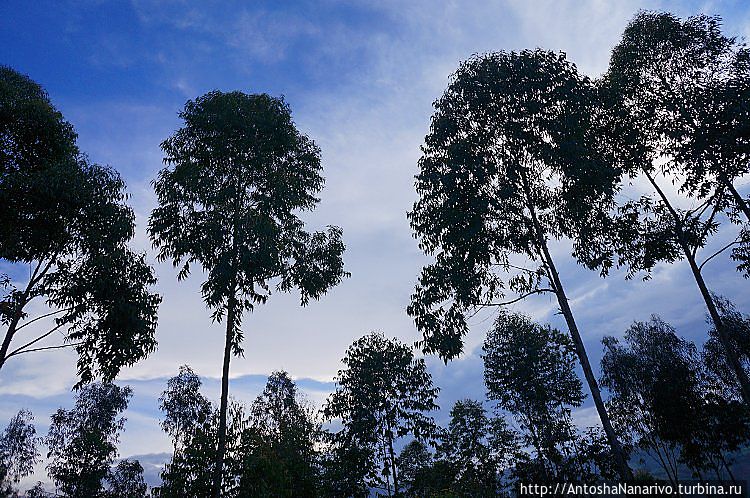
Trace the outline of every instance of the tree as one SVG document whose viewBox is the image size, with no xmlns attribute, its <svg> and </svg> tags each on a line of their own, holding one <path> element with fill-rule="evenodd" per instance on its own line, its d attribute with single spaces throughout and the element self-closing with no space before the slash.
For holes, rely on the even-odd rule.
<svg viewBox="0 0 750 498">
<path fill-rule="evenodd" d="M 405 496 L 417 498 L 427 498 L 442 490 L 449 488 L 452 477 L 449 473 L 439 476 L 434 472 L 435 466 L 434 458 L 427 445 L 423 442 L 415 439 L 404 446 L 397 459 L 397 465 L 399 469 Z"/>
<path fill-rule="evenodd" d="M 493 497 L 501 495 L 503 470 L 508 467 L 517 449 L 515 434 L 509 431 L 503 418 L 489 418 L 480 402 L 467 399 L 457 401 L 451 410 L 448 428 L 441 435 L 436 458 L 443 463 L 443 468 L 451 469 L 450 495 L 460 497 Z"/>
<path fill-rule="evenodd" d="M 103 492 L 103 481 L 111 476 L 111 467 L 117 455 L 116 445 L 119 439 L 119 434 L 124 428 L 125 418 L 120 415 L 127 407 L 132 391 L 130 387 L 122 387 L 109 383 L 104 384 L 96 383 L 81 388 L 76 397 L 75 405 L 71 410 L 59 409 L 51 418 L 51 424 L 45 442 L 49 448 L 47 469 L 50 477 L 65 496 L 72 498 L 91 498 L 101 496 Z"/>
<path fill-rule="evenodd" d="M 727 358 L 716 327 L 708 317 L 710 328 L 709 326 L 708 338 L 704 344 L 702 353 L 703 363 L 714 378 L 721 385 L 722 395 L 729 399 L 742 399 L 740 385 Z M 744 371 L 750 370 L 750 316 L 744 315 L 738 311 L 732 302 L 721 296 L 714 295 L 713 297 L 726 328 L 728 342 Z"/>
<path fill-rule="evenodd" d="M 282 100 L 263 94 L 226 93 L 213 91 L 186 104 L 180 115 L 185 125 L 161 144 L 168 166 L 160 172 L 154 184 L 159 203 L 149 219 L 149 231 L 160 260 L 171 259 L 175 266 L 180 266 L 179 280 L 189 276 L 191 264 L 200 263 L 207 276 L 202 285 L 203 298 L 214 319 L 227 321 L 222 373 L 222 390 L 219 414 L 218 445 L 213 482 L 213 497 L 219 498 L 226 439 L 229 369 L 231 354 L 241 355 L 243 334 L 240 329 L 243 313 L 267 301 L 274 280 L 278 291 L 301 290 L 301 305 L 320 297 L 345 276 L 342 259 L 344 248 L 339 227 L 330 227 L 324 232 L 307 233 L 296 212 L 314 209 L 318 200 L 315 196 L 323 187 L 319 148 L 307 137 L 299 132 L 292 121 L 289 106 Z"/>
<path fill-rule="evenodd" d="M 187 365 L 182 365 L 177 376 L 169 379 L 165 390 L 159 398 L 160 408 L 164 415 L 161 426 L 173 441 L 174 451 L 171 461 L 166 464 L 161 474 L 162 484 L 154 494 L 160 497 L 210 496 L 212 489 L 213 466 L 216 456 L 216 412 L 210 401 L 200 393 L 202 382 L 199 376 Z"/>
<path fill-rule="evenodd" d="M 532 295 L 548 292 L 555 294 L 623 480 L 632 477 L 624 454 L 613 430 L 556 265 L 549 248 L 550 241 L 566 237 L 573 240 L 576 251 L 590 243 L 591 228 L 602 224 L 601 215 L 613 202 L 610 177 L 619 174 L 601 154 L 593 121 L 597 114 L 597 90 L 561 55 L 539 50 L 516 53 L 492 53 L 474 57 L 460 66 L 442 97 L 436 101 L 430 133 L 425 140 L 416 187 L 420 197 L 409 216 L 424 252 L 435 256 L 435 262 L 424 268 L 408 309 L 425 339 L 420 343 L 426 352 L 436 352 L 446 361 L 462 353 L 462 336 L 467 332 L 466 315 L 485 307 L 507 305 Z M 518 293 L 518 297 L 502 303 L 506 291 Z"/>
<path fill-rule="evenodd" d="M 604 337 L 605 354 L 602 359 L 602 383 L 611 393 L 609 404 L 618 427 L 638 446 L 654 459 L 664 470 L 671 482 L 676 485 L 678 481 L 678 458 L 685 434 L 698 433 L 701 408 L 700 374 L 695 346 L 677 336 L 673 328 L 655 316 L 648 322 L 636 322 L 625 332 L 624 345 L 614 337 Z"/>
<path fill-rule="evenodd" d="M 21 479 L 31 474 L 34 466 L 38 461 L 39 455 L 37 444 L 36 430 L 33 424 L 33 417 L 30 411 L 20 410 L 11 420 L 0 437 L 0 496 L 5 497 L 15 496 L 14 488 L 18 485 Z"/>
<path fill-rule="evenodd" d="M 126 246 L 134 232 L 134 213 L 126 203 L 125 185 L 119 175 L 109 167 L 93 164 L 78 151 L 74 129 L 51 104 L 45 91 L 29 78 L 3 65 L 0 69 L 0 193 L 0 259 L 12 265 L 28 265 L 28 280 L 20 282 L 0 273 L 0 322 L 5 328 L 0 349 L 0 369 L 12 357 L 34 351 L 74 347 L 78 354 L 79 386 L 97 377 L 111 381 L 123 366 L 134 364 L 156 348 L 154 334 L 160 297 L 147 290 L 157 281 L 143 255 L 135 253 Z M 43 297 L 52 311 L 31 317 L 28 310 L 29 303 Z M 38 332 L 37 336 L 11 350 L 11 345 L 19 332 L 27 327 Z M 61 345 L 43 346 L 39 343 L 59 330 L 67 331 Z"/>
<path fill-rule="evenodd" d="M 373 332 L 357 340 L 349 347 L 343 360 L 345 368 L 339 371 L 336 380 L 336 390 L 332 393 L 323 409 L 324 417 L 328 420 L 339 419 L 343 428 L 334 438 L 344 450 L 351 448 L 355 453 L 364 454 L 365 478 L 369 486 L 379 488 L 387 492 L 389 496 L 398 496 L 402 488 L 397 467 L 394 445 L 399 438 L 411 434 L 420 440 L 429 437 L 434 431 L 434 422 L 427 413 L 437 408 L 435 401 L 438 391 L 432 384 L 432 380 L 423 359 L 415 359 L 410 348 L 396 339 L 388 339 L 381 334 Z"/>
<path fill-rule="evenodd" d="M 199 376 L 187 365 L 183 365 L 179 369 L 178 375 L 169 379 L 165 390 L 159 398 L 160 410 L 166 415 L 160 424 L 162 428 L 171 438 L 176 452 L 185 447 L 195 427 L 200 425 L 210 418 L 212 410 L 211 403 L 199 392 L 202 382 Z"/>
<path fill-rule="evenodd" d="M 707 128 L 737 127 L 741 130 L 747 126 L 743 111 L 722 126 L 706 117 L 718 108 L 744 106 L 744 100 L 719 101 L 732 92 L 713 95 L 714 79 L 725 79 L 726 65 L 733 65 L 734 41 L 720 35 L 718 18 L 694 17 L 683 23 L 670 15 L 642 12 L 628 25 L 620 42 L 613 51 L 609 69 L 602 81 L 608 109 L 602 114 L 613 115 L 620 125 L 602 129 L 602 135 L 611 134 L 604 142 L 612 148 L 612 154 L 619 157 L 623 174 L 632 178 L 642 174 L 654 192 L 619 207 L 617 228 L 611 230 L 619 263 L 628 267 L 631 275 L 641 271 L 649 271 L 660 261 L 672 262 L 682 259 L 687 261 L 731 366 L 739 382 L 745 403 L 750 407 L 750 380 L 730 346 L 727 330 L 702 274 L 703 266 L 719 253 L 714 253 L 698 264 L 697 252 L 706 245 L 709 236 L 718 230 L 719 224 L 717 216 L 728 204 L 745 212 L 747 205 L 731 184 L 747 163 L 737 151 L 746 147 L 743 141 L 737 141 L 728 146 L 732 152 L 726 162 L 721 156 L 727 148 L 712 145 L 718 140 L 727 140 L 725 136 L 714 136 L 707 141 L 693 137 Z M 685 177 L 681 190 L 705 200 L 695 208 L 681 209 L 660 184 L 657 176 L 659 172 L 676 183 L 678 174 Z M 703 154 L 707 163 L 694 162 L 695 154 Z M 607 255 L 595 254 L 594 260 L 608 259 Z"/>
<path fill-rule="evenodd" d="M 574 372 L 575 348 L 570 339 L 558 330 L 535 323 L 525 316 L 518 314 L 501 313 L 498 317 L 483 346 L 483 357 L 488 398 L 497 402 L 499 408 L 507 411 L 515 417 L 524 433 L 524 445 L 535 448 L 537 460 L 548 480 L 568 478 L 566 464 L 571 458 L 571 450 L 576 438 L 571 418 L 571 408 L 580 406 L 584 399 L 581 382 Z"/>
<path fill-rule="evenodd" d="M 243 484 L 257 486 L 265 480 L 272 496 L 279 497 L 316 497 L 318 493 L 318 456 L 316 447 L 320 442 L 322 431 L 319 423 L 315 419 L 315 411 L 300 398 L 296 386 L 285 371 L 279 371 L 271 374 L 264 390 L 253 403 L 250 409 L 250 429 L 253 433 L 244 435 L 254 448 L 250 451 L 243 452 L 245 456 L 239 492 L 244 492 Z M 273 472 L 258 473 L 257 468 L 271 464 L 277 469 Z M 277 477 L 276 483 L 270 477 Z"/>
<path fill-rule="evenodd" d="M 108 498 L 143 498 L 147 496 L 147 486 L 143 477 L 143 468 L 137 460 L 130 460 L 126 459 L 120 461 L 106 479 L 107 483 L 107 490 L 103 495 Z"/>
</svg>

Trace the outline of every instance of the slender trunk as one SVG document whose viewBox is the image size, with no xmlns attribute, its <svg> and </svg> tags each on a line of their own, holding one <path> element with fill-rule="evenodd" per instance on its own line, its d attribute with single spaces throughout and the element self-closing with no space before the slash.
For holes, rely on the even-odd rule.
<svg viewBox="0 0 750 498">
<path fill-rule="evenodd" d="M 223 466 L 226 449 L 226 436 L 229 380 L 229 369 L 230 365 L 236 307 L 236 300 L 233 293 L 228 302 L 227 322 L 222 374 L 218 437 L 218 446 L 215 464 L 213 480 L 213 498 L 220 498 L 221 494 L 221 487 L 223 475 Z"/>
<path fill-rule="evenodd" d="M 730 466 L 726 460 L 721 452 L 719 452 L 719 456 L 723 465 L 725 468 L 730 478 L 733 483 L 737 483 L 735 477 L 732 472 Z"/>
<path fill-rule="evenodd" d="M 732 346 L 724 323 L 719 313 L 713 298 L 705 282 L 686 239 L 682 226 L 682 222 L 678 214 L 650 173 L 646 172 L 646 176 L 659 195 L 661 199 L 673 218 L 675 225 L 675 231 L 678 241 L 701 293 L 730 365 L 740 383 L 740 392 L 744 403 L 750 407 L 750 381 L 737 356 Z"/>
<path fill-rule="evenodd" d="M 743 212 L 746 218 L 750 221 L 750 207 L 745 200 L 737 190 L 734 186 L 732 182 L 724 174 L 720 174 L 719 179 L 730 192 L 735 202 L 736 207 Z"/>
<path fill-rule="evenodd" d="M 531 217 L 537 237 L 537 242 L 551 281 L 562 313 L 564 317 L 574 344 L 577 355 L 582 368 L 599 416 L 613 454 L 618 472 L 624 481 L 631 481 L 633 477 L 632 471 L 629 466 L 623 450 L 614 430 L 602 399 L 600 390 L 592 369 L 581 337 L 556 267 L 547 246 L 546 236 L 538 219 L 532 202 L 528 183 L 525 182 L 527 199 Z"/>
<path fill-rule="evenodd" d="M 391 430 L 389 426 L 388 441 L 390 458 L 391 468 L 393 479 L 394 495 L 399 497 L 399 488 L 397 472 L 395 458 L 395 454 L 393 446 L 393 436 Z"/>
</svg>

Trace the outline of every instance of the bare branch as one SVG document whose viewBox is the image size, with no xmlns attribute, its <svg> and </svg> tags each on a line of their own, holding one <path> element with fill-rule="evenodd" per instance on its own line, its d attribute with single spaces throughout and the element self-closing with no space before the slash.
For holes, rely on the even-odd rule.
<svg viewBox="0 0 750 498">
<path fill-rule="evenodd" d="M 14 352 L 8 355 L 7 359 L 14 355 L 18 355 L 26 353 L 41 351 L 48 350 L 60 349 L 64 348 L 73 347 L 83 344 L 83 342 L 78 342 L 74 343 L 70 343 L 61 345 L 44 347 L 36 348 L 22 351 L 18 352 Z"/>
<path fill-rule="evenodd" d="M 536 294 L 540 294 L 546 292 L 556 292 L 550 288 L 543 288 L 541 289 L 537 289 L 533 291 L 527 293 L 515 299 L 506 302 L 496 303 L 475 303 L 474 306 L 485 307 L 493 306 L 494 307 L 504 306 L 512 304 L 522 300 L 532 295 Z"/>
<path fill-rule="evenodd" d="M 20 354 L 26 351 L 22 350 L 42 340 L 52 334 L 65 325 L 64 322 L 63 324 L 59 324 L 55 327 L 49 331 L 13 351 L 6 356 L 6 359 L 17 354 Z"/>
<path fill-rule="evenodd" d="M 731 247 L 740 243 L 740 239 L 736 239 L 723 247 L 719 250 L 714 253 L 705 260 L 703 262 L 698 268 L 699 273 L 700 272 L 705 264 Z"/>
<path fill-rule="evenodd" d="M 16 328 L 16 332 L 31 324 L 37 321 L 50 316 L 60 313 L 68 311 L 70 311 L 74 308 L 70 308 L 62 309 L 52 312 L 36 317 L 33 319 L 29 321 L 24 323 Z"/>
</svg>

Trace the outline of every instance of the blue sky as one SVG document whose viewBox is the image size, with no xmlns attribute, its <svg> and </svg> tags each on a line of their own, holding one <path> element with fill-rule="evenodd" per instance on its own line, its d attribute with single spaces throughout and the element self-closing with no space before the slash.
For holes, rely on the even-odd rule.
<svg viewBox="0 0 750 498">
<path fill-rule="evenodd" d="M 80 147 L 96 162 L 111 164 L 126 177 L 139 228 L 134 245 L 154 258 L 143 227 L 155 200 L 149 183 L 161 166 L 160 142 L 179 126 L 177 112 L 187 100 L 213 89 L 284 94 L 298 126 L 321 146 L 327 183 L 318 210 L 306 217 L 312 228 L 333 224 L 342 226 L 347 244 L 346 263 L 353 276 L 318 302 L 302 309 L 296 295 L 274 295 L 267 305 L 245 318 L 245 358 L 233 360 L 234 396 L 251 401 L 269 372 L 283 368 L 300 381 L 314 403 L 323 400 L 346 348 L 356 338 L 374 329 L 412 343 L 419 336 L 404 311 L 421 266 L 428 261 L 419 251 L 405 216 L 417 196 L 412 188 L 420 144 L 428 129 L 432 103 L 441 93 L 459 62 L 476 52 L 540 47 L 563 51 L 588 75 L 596 76 L 605 70 L 610 52 L 628 20 L 640 9 L 668 10 L 682 16 L 698 13 L 721 14 L 726 32 L 740 36 L 750 35 L 750 9 L 741 2 L 549 1 L 447 2 L 409 1 L 230 2 L 149 0 L 85 1 L 7 1 L 0 4 L 0 62 L 30 75 L 47 89 L 54 102 L 78 131 Z M 166 380 L 185 362 L 207 378 L 206 394 L 216 398 L 222 346 L 222 327 L 212 324 L 199 296 L 200 272 L 179 285 L 170 265 L 156 264 L 163 296 L 158 333 L 159 349 L 149 359 L 121 373 L 121 382 L 133 384 L 136 393 L 121 447 L 123 456 L 167 451 L 169 442 L 158 431 L 156 399 Z M 603 280 L 569 262 L 566 242 L 553 247 L 594 365 L 599 363 L 602 335 L 620 335 L 631 322 L 658 312 L 688 338 L 700 341 L 706 331 L 703 304 L 684 264 L 659 267 L 650 282 L 626 281 L 619 274 Z M 74 382 L 74 356 L 64 352 L 22 356 L 8 363 L 0 378 L 0 426 L 21 407 L 32 407 L 43 433 L 52 410 L 71 404 L 70 387 Z M 446 412 L 455 399 L 483 394 L 481 362 L 477 350 L 493 317 L 481 314 L 473 319 L 464 357 L 447 365 L 429 360 Z M 750 311 L 746 282 L 736 275 L 727 257 L 711 263 L 706 274 L 709 285 Z M 516 309 L 561 326 L 554 302 L 546 296 L 519 303 Z M 588 404 L 576 414 L 583 423 L 596 422 Z M 718 234 L 717 244 L 732 237 L 731 230 Z"/>
</svg>

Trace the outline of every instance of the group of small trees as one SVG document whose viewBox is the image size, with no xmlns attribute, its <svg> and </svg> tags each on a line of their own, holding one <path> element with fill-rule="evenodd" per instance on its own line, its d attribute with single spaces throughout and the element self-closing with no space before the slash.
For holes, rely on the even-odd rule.
<svg viewBox="0 0 750 498">
<path fill-rule="evenodd" d="M 56 494 L 48 494 L 41 482 L 26 492 L 25 496 L 41 498 L 51 496 L 78 498 L 144 498 L 147 494 L 147 486 L 143 477 L 143 469 L 138 461 L 124 459 L 114 463 L 118 454 L 116 445 L 126 420 L 121 415 L 126 409 L 133 391 L 128 387 L 120 387 L 111 383 L 94 383 L 82 387 L 77 394 L 75 405 L 71 410 L 60 409 L 52 415 L 48 435 L 39 439 L 32 423 L 33 419 L 28 411 L 22 410 L 12 419 L 0 438 L 0 497 L 18 497 L 17 487 L 21 479 L 31 474 L 39 459 L 38 445 L 42 442 L 48 449 L 46 471 L 56 489 Z"/>
</svg>

